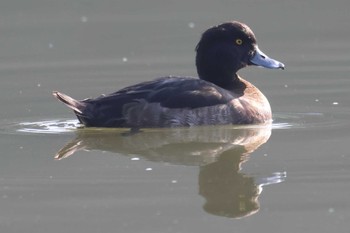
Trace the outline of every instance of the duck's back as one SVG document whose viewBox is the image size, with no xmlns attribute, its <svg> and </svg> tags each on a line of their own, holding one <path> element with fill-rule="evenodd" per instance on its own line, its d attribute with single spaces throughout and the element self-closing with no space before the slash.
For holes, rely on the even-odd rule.
<svg viewBox="0 0 350 233">
<path fill-rule="evenodd" d="M 122 89 L 116 92 L 106 96 L 102 96 L 95 99 L 89 99 L 82 101 L 87 105 L 82 114 L 77 115 L 81 121 L 85 126 L 108 127 L 168 127 L 198 125 L 205 124 L 203 108 L 214 107 L 218 105 L 226 104 L 233 98 L 231 94 L 223 89 L 219 88 L 215 85 L 202 80 L 189 77 L 164 77 L 151 81 L 142 83 Z M 197 117 L 194 116 L 203 113 Z"/>
<path fill-rule="evenodd" d="M 96 127 L 131 127 L 135 128 L 142 127 L 175 127 L 199 125 L 240 124 L 261 123 L 267 120 L 269 114 L 256 112 L 255 108 L 259 103 L 255 104 L 254 99 L 246 98 L 244 91 L 248 91 L 253 92 L 257 90 L 258 94 L 257 98 L 261 98 L 262 94 L 253 86 L 247 82 L 249 88 L 242 90 L 239 94 L 219 87 L 212 83 L 203 80 L 187 77 L 164 77 L 151 81 L 142 83 L 122 89 L 116 92 L 106 96 L 101 96 L 95 99 L 88 99 L 78 102 L 82 107 L 75 112 L 78 118 L 85 126 Z M 253 98 L 256 93 L 251 93 Z"/>
</svg>

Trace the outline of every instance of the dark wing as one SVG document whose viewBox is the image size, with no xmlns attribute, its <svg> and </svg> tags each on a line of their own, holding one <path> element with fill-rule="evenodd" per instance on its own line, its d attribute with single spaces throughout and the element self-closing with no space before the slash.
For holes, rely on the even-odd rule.
<svg viewBox="0 0 350 233">
<path fill-rule="evenodd" d="M 124 125 L 126 119 L 124 115 L 125 111 L 136 103 L 142 102 L 149 103 L 159 103 L 161 107 L 176 109 L 177 108 L 197 108 L 210 106 L 228 103 L 233 97 L 229 92 L 211 83 L 198 79 L 186 77 L 166 77 L 142 83 L 125 88 L 106 96 L 102 96 L 95 99 L 87 99 L 82 101 L 88 105 L 84 112 L 77 117 L 86 125 L 91 126 L 110 126 Z"/>
<path fill-rule="evenodd" d="M 124 96 L 131 100 L 143 99 L 150 103 L 160 103 L 162 107 L 171 108 L 196 108 L 227 103 L 233 98 L 229 92 L 211 83 L 198 79 L 186 77 L 164 77 L 148 82 L 128 87 L 116 92 L 105 98 L 116 98 Z"/>
</svg>

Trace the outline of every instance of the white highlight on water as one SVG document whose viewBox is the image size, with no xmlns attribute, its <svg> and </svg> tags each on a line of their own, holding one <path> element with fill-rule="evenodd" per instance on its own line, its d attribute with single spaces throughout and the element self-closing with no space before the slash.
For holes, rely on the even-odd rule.
<svg viewBox="0 0 350 233">
<path fill-rule="evenodd" d="M 188 22 L 188 27 L 192 29 L 195 27 L 195 23 L 191 22 L 189 24 Z"/>
<path fill-rule="evenodd" d="M 82 16 L 80 19 L 82 23 L 83 21 L 83 23 L 87 22 L 88 18 L 86 16 Z"/>
<path fill-rule="evenodd" d="M 69 132 L 73 130 L 76 130 L 80 125 L 78 121 L 76 120 L 46 120 L 48 121 L 27 122 L 22 122 L 18 124 L 19 128 L 16 130 L 19 132 L 32 133 L 36 133 L 53 134 Z"/>
</svg>

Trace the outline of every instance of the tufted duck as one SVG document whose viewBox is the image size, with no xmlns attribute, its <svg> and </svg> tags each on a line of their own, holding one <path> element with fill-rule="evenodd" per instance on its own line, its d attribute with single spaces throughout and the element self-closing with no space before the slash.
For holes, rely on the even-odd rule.
<svg viewBox="0 0 350 233">
<path fill-rule="evenodd" d="M 238 70 L 248 65 L 253 65 L 275 69 L 284 69 L 284 64 L 268 57 L 258 48 L 255 36 L 250 28 L 246 25 L 236 21 L 224 23 L 213 27 L 204 32 L 196 48 L 196 65 L 199 78 L 170 76 L 161 78 L 127 87 L 108 95 L 104 95 L 94 99 L 76 100 L 62 93 L 53 92 L 54 96 L 73 110 L 80 122 L 87 127 L 128 127 L 132 128 L 165 127 L 180 127 L 202 125 L 243 124 L 259 124 L 271 121 L 271 110 L 269 102 L 263 94 L 253 85 L 236 74 Z"/>
</svg>

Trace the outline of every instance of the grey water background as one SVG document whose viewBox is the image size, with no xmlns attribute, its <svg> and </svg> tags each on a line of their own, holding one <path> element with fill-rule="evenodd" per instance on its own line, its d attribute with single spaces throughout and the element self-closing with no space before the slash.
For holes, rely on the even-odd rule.
<svg viewBox="0 0 350 233">
<path fill-rule="evenodd" d="M 102 0 L 98 1 L 78 0 L 65 1 L 33 0 L 6 0 L 0 2 L 0 207 L 0 232 L 269 232 L 348 232 L 350 224 L 350 155 L 349 151 L 350 133 L 350 42 L 350 2 L 345 0 L 267 1 L 192 0 L 182 1 L 122 1 Z M 80 99 L 112 92 L 128 85 L 166 75 L 196 75 L 194 63 L 194 49 L 204 29 L 227 20 L 239 20 L 248 24 L 256 34 L 260 48 L 270 56 L 285 63 L 286 71 L 279 71 L 248 67 L 238 73 L 259 87 L 269 100 L 274 113 L 273 130 L 261 128 L 239 129 L 227 127 L 169 130 L 152 130 L 133 135 L 121 135 L 121 131 L 78 130 L 74 115 L 50 95 L 53 90 L 58 90 Z"/>
</svg>

